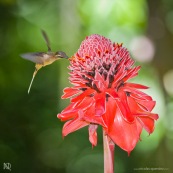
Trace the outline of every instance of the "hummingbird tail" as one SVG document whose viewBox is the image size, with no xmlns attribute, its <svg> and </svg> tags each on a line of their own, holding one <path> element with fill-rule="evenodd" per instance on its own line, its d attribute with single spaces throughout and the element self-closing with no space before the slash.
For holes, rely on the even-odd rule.
<svg viewBox="0 0 173 173">
<path fill-rule="evenodd" d="M 33 74 L 33 76 L 28 89 L 28 94 L 29 94 L 32 84 L 37 72 L 37 70 L 35 70 Z"/>
<path fill-rule="evenodd" d="M 35 66 L 35 70 L 33 74 L 33 76 L 28 89 L 28 94 L 29 94 L 33 81 L 39 69 L 43 67 L 44 66 L 40 64 L 36 64 Z"/>
</svg>

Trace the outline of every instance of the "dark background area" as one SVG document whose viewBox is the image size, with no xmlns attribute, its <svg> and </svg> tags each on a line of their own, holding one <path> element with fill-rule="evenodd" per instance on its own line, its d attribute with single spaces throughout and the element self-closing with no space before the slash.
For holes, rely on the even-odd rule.
<svg viewBox="0 0 173 173">
<path fill-rule="evenodd" d="M 63 140 L 61 133 L 63 123 L 57 118 L 57 114 L 63 110 L 68 104 L 70 100 L 61 100 L 61 96 L 65 87 L 70 86 L 68 79 L 68 68 L 69 62 L 64 59 L 60 60 L 55 63 L 40 70 L 34 80 L 29 96 L 27 91 L 34 69 L 34 63 L 25 60 L 20 58 L 20 54 L 27 52 L 32 52 L 47 51 L 47 47 L 41 34 L 41 29 L 46 31 L 51 42 L 51 46 L 54 51 L 60 50 L 64 51 L 71 57 L 77 50 L 82 40 L 88 35 L 95 33 L 103 35 L 116 42 L 123 43 L 129 50 L 138 65 L 142 66 L 138 77 L 134 79 L 135 82 L 150 86 L 150 88 L 147 92 L 156 100 L 156 106 L 153 112 L 157 112 L 160 117 L 156 124 L 154 133 L 149 136 L 146 132 L 142 132 L 142 141 L 138 143 L 136 147 L 128 158 L 127 153 L 116 146 L 115 151 L 115 172 L 121 173 L 130 172 L 146 172 L 145 168 L 149 168 L 148 172 L 154 172 L 150 169 L 163 170 L 159 172 L 173 172 L 173 166 L 172 162 L 173 156 L 173 0 L 123 0 L 119 1 L 105 0 L 36 0 L 0 0 L 0 172 L 10 172 L 4 168 L 4 163 L 11 163 L 11 172 L 20 173 L 43 173 L 58 173 L 99 173 L 103 172 L 103 155 L 101 127 L 99 128 L 98 145 L 93 149 L 88 140 L 88 129 L 84 128 L 76 132 L 69 135 Z M 140 168 L 144 169 L 136 171 Z"/>
</svg>

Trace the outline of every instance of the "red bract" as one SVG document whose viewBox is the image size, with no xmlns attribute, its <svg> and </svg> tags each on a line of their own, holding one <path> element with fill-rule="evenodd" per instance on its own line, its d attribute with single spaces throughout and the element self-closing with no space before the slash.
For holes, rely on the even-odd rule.
<svg viewBox="0 0 173 173">
<path fill-rule="evenodd" d="M 86 38 L 82 43 L 77 53 L 69 59 L 71 64 L 69 67 L 70 71 L 70 82 L 75 86 L 64 89 L 64 94 L 61 98 L 71 98 L 71 102 L 69 106 L 64 109 L 58 116 L 62 121 L 67 121 L 63 128 L 63 136 L 69 135 L 68 134 L 88 125 L 89 125 L 89 139 L 93 146 L 97 146 L 97 129 L 98 125 L 102 126 L 105 133 L 114 143 L 129 153 L 133 150 L 140 137 L 141 132 L 143 128 L 150 134 L 154 129 L 154 121 L 158 119 L 158 115 L 151 112 L 156 103 L 154 102 L 150 96 L 142 92 L 141 89 L 147 89 L 148 87 L 138 84 L 128 82 L 129 79 L 135 77 L 140 69 L 140 66 L 132 67 L 134 62 L 130 57 L 129 53 L 126 48 L 122 47 L 122 44 L 113 43 L 108 39 L 102 36 L 94 34 Z"/>
</svg>

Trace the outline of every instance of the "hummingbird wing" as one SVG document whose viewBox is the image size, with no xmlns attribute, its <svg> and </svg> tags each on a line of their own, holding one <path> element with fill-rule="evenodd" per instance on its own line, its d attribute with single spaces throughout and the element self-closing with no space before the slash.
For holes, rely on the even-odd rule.
<svg viewBox="0 0 173 173">
<path fill-rule="evenodd" d="M 29 60 L 37 64 L 42 64 L 43 66 L 44 62 L 44 58 L 46 54 L 47 53 L 41 52 L 36 52 L 34 53 L 29 53 L 21 54 L 20 56 L 25 59 L 28 60 Z"/>
<path fill-rule="evenodd" d="M 48 48 L 48 52 L 51 52 L 50 42 L 48 37 L 45 31 L 43 30 L 41 30 L 42 32 L 43 37 L 45 41 Z"/>
</svg>

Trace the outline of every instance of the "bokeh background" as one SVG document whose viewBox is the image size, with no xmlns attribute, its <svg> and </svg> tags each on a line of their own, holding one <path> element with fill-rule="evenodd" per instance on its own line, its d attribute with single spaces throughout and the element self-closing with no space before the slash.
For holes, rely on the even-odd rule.
<svg viewBox="0 0 173 173">
<path fill-rule="evenodd" d="M 127 153 L 116 146 L 115 151 L 115 172 L 121 173 L 132 172 L 146 172 L 143 170 L 137 171 L 136 168 L 161 168 L 163 172 L 173 172 L 173 166 L 172 162 L 173 158 L 173 0 L 76 0 L 0 0 L 0 172 L 6 172 L 10 170 L 3 170 L 3 163 L 11 163 L 11 172 L 18 173 L 82 173 L 103 173 L 103 153 L 101 128 L 99 128 L 98 145 L 93 150 L 88 140 L 88 129 L 84 128 L 62 139 L 61 132 L 63 123 L 55 116 L 60 112 L 68 105 L 69 100 L 61 100 L 62 91 L 64 87 L 70 86 L 68 79 L 68 69 L 69 61 L 62 59 L 55 63 L 40 70 L 35 79 L 29 96 L 27 92 L 34 68 L 34 63 L 21 59 L 19 54 L 29 52 L 47 51 L 46 45 L 39 30 L 44 29 L 47 33 L 51 42 L 52 50 L 56 51 L 60 50 L 64 51 L 70 56 L 76 52 L 82 40 L 88 35 L 95 33 L 103 35 L 116 42 L 123 43 L 129 50 L 132 56 L 136 61 L 136 65 L 141 65 L 142 67 L 138 76 L 134 81 L 151 87 L 147 92 L 156 100 L 157 104 L 153 112 L 157 112 L 161 118 L 157 121 L 154 133 L 149 136 L 144 131 L 142 134 L 142 140 L 131 153 L 129 158 Z M 147 172 L 153 172 L 149 169 Z"/>
</svg>

